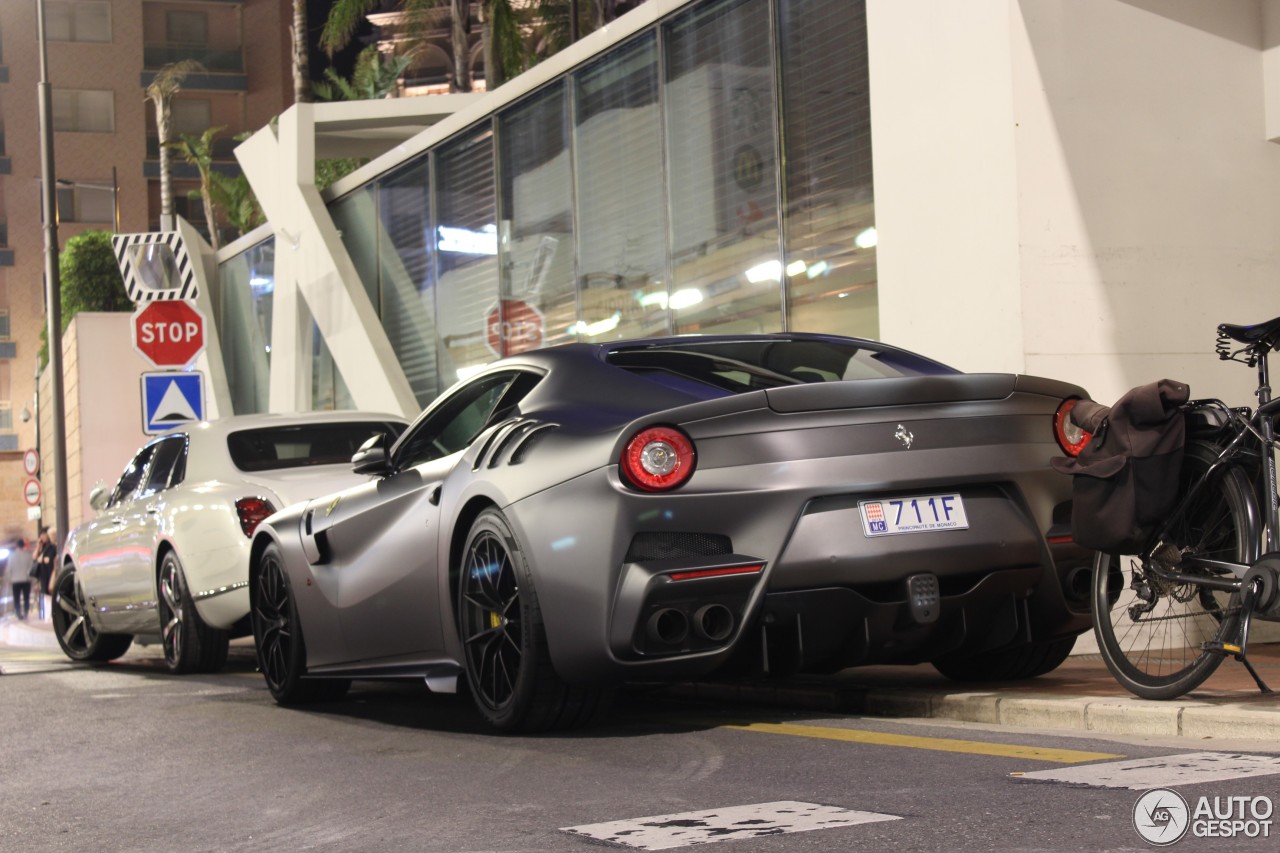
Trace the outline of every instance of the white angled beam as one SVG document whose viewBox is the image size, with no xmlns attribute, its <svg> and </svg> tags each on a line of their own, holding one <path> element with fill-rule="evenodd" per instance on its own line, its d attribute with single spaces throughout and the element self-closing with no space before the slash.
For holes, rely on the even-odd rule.
<svg viewBox="0 0 1280 853">
<path fill-rule="evenodd" d="M 349 255 L 315 185 L 315 131 L 313 105 L 299 103 L 281 115 L 275 128 L 265 127 L 239 146 L 235 153 L 276 236 L 271 372 L 269 406 L 271 412 L 310 409 L 309 345 L 310 329 L 304 330 L 299 295 L 311 313 L 359 409 L 414 415 L 421 409 Z"/>
</svg>

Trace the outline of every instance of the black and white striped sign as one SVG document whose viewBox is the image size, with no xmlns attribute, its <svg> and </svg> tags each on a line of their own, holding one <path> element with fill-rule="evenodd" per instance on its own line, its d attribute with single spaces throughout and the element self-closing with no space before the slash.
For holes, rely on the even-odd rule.
<svg viewBox="0 0 1280 853">
<path fill-rule="evenodd" d="M 112 237 L 113 247 L 129 298 L 136 303 L 164 300 L 193 300 L 199 293 L 193 264 L 184 241 L 178 232 L 150 232 L 137 234 L 119 234 Z"/>
</svg>

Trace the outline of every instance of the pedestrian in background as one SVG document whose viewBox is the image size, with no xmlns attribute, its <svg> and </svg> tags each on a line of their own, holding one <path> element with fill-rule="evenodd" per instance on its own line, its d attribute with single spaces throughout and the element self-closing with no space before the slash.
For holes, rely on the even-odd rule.
<svg viewBox="0 0 1280 853">
<path fill-rule="evenodd" d="M 15 615 L 21 620 L 26 620 L 30 609 L 31 577 L 33 566 L 33 558 L 27 542 L 24 538 L 19 538 L 11 544 L 7 565 L 10 583 L 13 593 Z"/>
<path fill-rule="evenodd" d="M 52 594 L 51 583 L 57 552 L 51 532 L 48 528 L 42 528 L 34 548 L 34 556 L 36 587 L 35 592 L 39 604 L 38 609 L 39 619 L 44 620 L 46 616 L 46 606 L 45 597 Z"/>
</svg>

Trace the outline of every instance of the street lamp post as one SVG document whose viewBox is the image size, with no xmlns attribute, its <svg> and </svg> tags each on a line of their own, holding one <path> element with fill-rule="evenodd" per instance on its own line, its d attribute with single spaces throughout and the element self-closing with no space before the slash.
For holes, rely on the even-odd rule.
<svg viewBox="0 0 1280 853">
<path fill-rule="evenodd" d="M 48 70 L 44 0 L 35 0 L 40 74 L 38 86 L 38 103 L 41 149 L 43 224 L 45 244 L 45 291 L 51 393 L 52 428 L 47 440 L 50 458 L 53 463 L 56 507 L 56 543 L 60 550 L 68 531 L 69 515 L 65 444 L 65 412 L 63 366 L 61 338 L 61 315 L 55 178 L 51 94 L 48 78 Z"/>
</svg>

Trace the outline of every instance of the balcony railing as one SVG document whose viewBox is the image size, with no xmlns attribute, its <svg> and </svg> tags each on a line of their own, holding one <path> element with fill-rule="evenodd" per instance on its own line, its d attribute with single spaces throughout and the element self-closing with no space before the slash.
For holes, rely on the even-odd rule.
<svg viewBox="0 0 1280 853">
<path fill-rule="evenodd" d="M 189 59 L 201 63 L 208 73 L 227 73 L 244 74 L 243 52 L 240 48 L 216 49 L 201 45 L 180 45 L 164 44 L 144 46 L 144 69 L 149 70 L 157 70 L 167 65 Z"/>
</svg>

